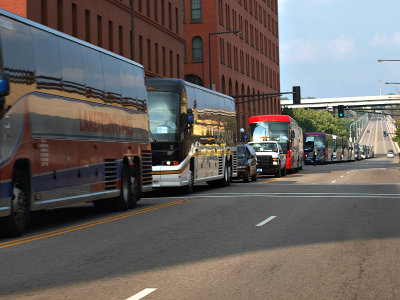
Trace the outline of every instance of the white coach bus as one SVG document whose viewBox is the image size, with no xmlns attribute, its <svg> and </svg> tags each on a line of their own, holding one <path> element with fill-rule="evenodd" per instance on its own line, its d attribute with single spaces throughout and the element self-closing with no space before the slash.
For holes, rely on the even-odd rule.
<svg viewBox="0 0 400 300">
<path fill-rule="evenodd" d="M 233 98 L 179 79 L 165 78 L 147 78 L 146 83 L 148 95 L 148 107 L 151 137 L 153 181 L 153 188 L 176 187 L 182 187 L 188 193 L 192 192 L 194 184 L 204 182 L 214 185 L 226 186 L 230 184 L 231 178 L 237 176 L 237 162 L 236 141 L 237 137 L 235 104 Z"/>
</svg>

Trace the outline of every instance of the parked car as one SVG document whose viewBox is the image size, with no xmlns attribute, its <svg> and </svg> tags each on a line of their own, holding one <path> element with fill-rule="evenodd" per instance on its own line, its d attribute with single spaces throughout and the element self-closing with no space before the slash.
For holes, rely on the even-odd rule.
<svg viewBox="0 0 400 300">
<path fill-rule="evenodd" d="M 286 155 L 283 151 L 281 146 L 278 142 L 274 141 L 265 141 L 261 142 L 254 142 L 250 143 L 256 152 L 258 163 L 257 169 L 257 173 L 262 174 L 272 174 L 278 178 L 286 175 Z"/>
<path fill-rule="evenodd" d="M 387 157 L 388 158 L 394 158 L 394 154 L 393 150 L 388 150 Z"/>
<path fill-rule="evenodd" d="M 248 144 L 241 144 L 237 146 L 238 160 L 238 179 L 243 179 L 244 182 L 249 182 L 251 177 L 252 182 L 257 180 L 257 160 L 256 153 L 252 146 Z"/>
</svg>

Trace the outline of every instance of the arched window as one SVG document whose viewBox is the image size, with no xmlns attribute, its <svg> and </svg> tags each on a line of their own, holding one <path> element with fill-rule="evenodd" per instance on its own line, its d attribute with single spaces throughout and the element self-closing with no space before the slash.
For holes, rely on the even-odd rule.
<svg viewBox="0 0 400 300">
<path fill-rule="evenodd" d="M 222 87 L 221 92 L 225 94 L 226 87 L 225 84 L 225 78 L 226 77 L 222 76 Z"/>
<path fill-rule="evenodd" d="M 204 86 L 203 80 L 198 76 L 194 74 L 187 74 L 185 75 L 184 76 L 184 80 L 198 85 L 200 86 Z"/>
<path fill-rule="evenodd" d="M 202 18 L 201 5 L 201 0 L 191 0 L 191 22 L 201 22 Z"/>
<path fill-rule="evenodd" d="M 192 61 L 195 62 L 199 62 L 203 61 L 203 42 L 201 37 L 197 36 L 192 39 Z"/>
</svg>

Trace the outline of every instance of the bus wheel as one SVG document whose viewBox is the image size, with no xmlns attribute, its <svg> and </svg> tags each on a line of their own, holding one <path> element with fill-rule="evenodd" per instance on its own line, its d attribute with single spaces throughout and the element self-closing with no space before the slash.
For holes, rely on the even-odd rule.
<svg viewBox="0 0 400 300">
<path fill-rule="evenodd" d="M 136 180 L 135 179 L 133 183 L 131 173 L 127 164 L 124 163 L 123 166 L 121 179 L 121 183 L 120 196 L 116 199 L 114 199 L 113 205 L 112 205 L 114 209 L 120 211 L 124 211 L 136 205 L 136 200 L 137 200 L 134 196 L 134 192 L 136 184 L 135 185 Z"/>
<path fill-rule="evenodd" d="M 189 169 L 191 170 L 189 170 L 190 174 L 189 179 L 189 183 L 188 185 L 183 187 L 183 193 L 186 194 L 191 194 L 193 192 L 194 186 L 194 170 Z"/>
<path fill-rule="evenodd" d="M 131 198 L 129 202 L 128 208 L 131 209 L 136 207 L 137 203 L 140 199 L 140 189 L 141 183 L 140 176 L 138 168 L 135 168 L 133 176 L 130 177 L 130 178 Z"/>
<path fill-rule="evenodd" d="M 12 183 L 12 191 L 11 202 L 10 209 L 11 207 L 10 215 L 2 220 L 5 221 L 4 227 L 5 231 L 4 233 L 6 236 L 13 237 L 22 235 L 26 229 L 28 225 L 30 217 L 29 201 L 30 197 L 30 192 L 29 179 L 26 172 L 24 172 L 18 169 L 14 169 Z"/>
</svg>

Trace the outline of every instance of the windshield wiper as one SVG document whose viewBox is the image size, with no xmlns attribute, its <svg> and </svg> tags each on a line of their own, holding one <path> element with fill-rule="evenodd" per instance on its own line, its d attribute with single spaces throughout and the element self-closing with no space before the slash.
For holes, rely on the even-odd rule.
<svg viewBox="0 0 400 300">
<path fill-rule="evenodd" d="M 152 130 L 149 130 L 151 137 L 153 141 L 153 142 L 158 143 L 157 141 L 153 135 L 151 131 Z"/>
</svg>

